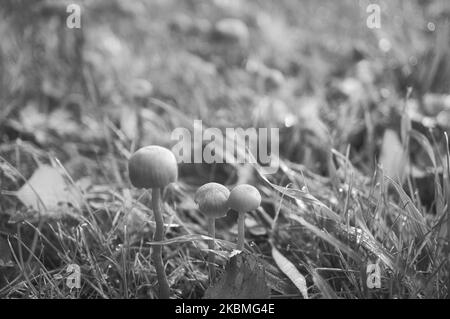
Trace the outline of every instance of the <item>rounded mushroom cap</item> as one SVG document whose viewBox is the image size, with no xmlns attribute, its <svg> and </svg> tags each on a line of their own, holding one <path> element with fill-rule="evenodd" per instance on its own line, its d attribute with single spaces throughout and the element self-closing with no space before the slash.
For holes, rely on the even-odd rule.
<svg viewBox="0 0 450 319">
<path fill-rule="evenodd" d="M 160 146 L 148 146 L 138 149 L 131 157 L 128 163 L 129 177 L 132 184 L 138 188 L 162 188 L 177 180 L 178 170 L 177 161 L 174 154 L 169 150 Z"/>
<path fill-rule="evenodd" d="M 207 183 L 200 187 L 197 191 L 195 195 L 194 201 L 198 204 L 200 211 L 208 217 L 217 218 L 224 217 L 228 210 L 227 201 L 229 197 L 230 193 L 228 189 L 224 186 L 220 184 L 216 183 Z"/>
<path fill-rule="evenodd" d="M 230 193 L 227 206 L 238 212 L 248 212 L 258 208 L 261 203 L 261 196 L 259 192 L 256 188 L 251 185 L 246 184 L 242 184 L 233 188 L 233 189 Z"/>
</svg>

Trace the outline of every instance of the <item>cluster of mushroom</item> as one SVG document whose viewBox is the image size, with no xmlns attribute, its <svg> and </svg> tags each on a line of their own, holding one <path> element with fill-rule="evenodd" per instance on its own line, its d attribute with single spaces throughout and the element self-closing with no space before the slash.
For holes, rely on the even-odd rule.
<svg viewBox="0 0 450 319">
<path fill-rule="evenodd" d="M 246 184 L 239 185 L 233 188 L 231 192 L 223 185 L 216 183 L 207 183 L 199 188 L 195 195 L 195 201 L 198 205 L 200 211 L 208 218 L 208 234 L 212 239 L 208 244 L 209 248 L 208 261 L 211 282 L 215 277 L 215 255 L 213 251 L 215 247 L 215 219 L 225 216 L 229 208 L 238 212 L 238 231 L 237 250 L 243 250 L 245 239 L 245 214 L 258 208 L 261 202 L 261 196 L 258 190 L 253 186 Z M 161 210 L 161 192 L 163 188 L 177 180 L 178 170 L 176 158 L 170 150 L 159 146 L 147 146 L 136 151 L 129 160 L 128 167 L 130 180 L 133 185 L 138 188 L 152 189 L 152 205 L 156 227 L 153 240 L 158 243 L 164 240 L 164 222 Z M 170 290 L 164 268 L 162 256 L 162 245 L 155 243 L 151 256 L 157 273 L 160 298 L 169 299 Z"/>
<path fill-rule="evenodd" d="M 215 219 L 220 218 L 225 216 L 229 208 L 238 212 L 238 233 L 237 250 L 243 250 L 245 238 L 245 214 L 259 207 L 261 202 L 261 196 L 256 188 L 247 184 L 237 185 L 231 192 L 224 186 L 217 183 L 207 183 L 198 189 L 195 196 L 195 201 L 198 205 L 201 212 L 207 217 L 208 223 L 208 234 L 213 239 L 209 243 L 209 247 L 210 251 L 208 255 L 208 259 L 211 281 L 214 281 L 215 275 L 214 264 L 215 256 L 213 251 L 215 247 Z"/>
</svg>

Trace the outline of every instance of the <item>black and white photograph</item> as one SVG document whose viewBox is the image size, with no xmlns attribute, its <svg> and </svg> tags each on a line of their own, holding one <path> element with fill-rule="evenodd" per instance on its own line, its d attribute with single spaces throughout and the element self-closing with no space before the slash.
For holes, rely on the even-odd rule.
<svg viewBox="0 0 450 319">
<path fill-rule="evenodd" d="M 201 318 L 246 315 L 275 318 L 298 317 L 302 306 L 319 299 L 359 300 L 366 299 L 450 299 L 450 0 L 0 0 L 0 303 L 18 299 L 119 299 L 144 300 L 142 306 L 180 318 Z"/>
</svg>

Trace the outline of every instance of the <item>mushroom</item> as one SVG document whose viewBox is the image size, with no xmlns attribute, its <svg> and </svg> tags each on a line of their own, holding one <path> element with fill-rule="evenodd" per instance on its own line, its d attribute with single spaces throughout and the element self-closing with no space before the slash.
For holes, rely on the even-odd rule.
<svg viewBox="0 0 450 319">
<path fill-rule="evenodd" d="M 217 183 L 207 183 L 199 188 L 196 193 L 194 200 L 198 205 L 201 212 L 207 217 L 208 227 L 208 235 L 213 238 L 208 244 L 210 251 L 215 249 L 215 219 L 225 216 L 228 209 L 227 203 L 230 193 L 226 187 Z M 211 282 L 213 282 L 215 278 L 215 270 L 214 265 L 215 257 L 214 253 L 211 251 L 208 254 L 208 261 L 210 277 Z"/>
<path fill-rule="evenodd" d="M 247 25 L 242 21 L 238 19 L 232 18 L 226 18 L 217 22 L 214 27 L 213 34 L 214 39 L 220 40 L 233 43 L 238 43 L 244 46 L 247 46 L 249 41 L 249 31 Z"/>
<path fill-rule="evenodd" d="M 161 190 L 169 184 L 177 180 L 178 172 L 177 160 L 172 152 L 165 148 L 158 146 L 147 146 L 136 151 L 130 158 L 128 163 L 129 177 L 132 184 L 138 188 L 152 189 L 152 204 L 156 227 L 153 240 L 157 242 L 164 240 L 164 222 L 160 207 L 161 195 Z M 155 245 L 152 251 L 151 257 L 153 261 L 157 274 L 159 287 L 159 297 L 163 299 L 168 299 L 170 294 L 170 288 L 166 277 L 162 255 L 162 245 Z"/>
<path fill-rule="evenodd" d="M 245 215 L 246 213 L 256 209 L 260 206 L 261 200 L 261 196 L 258 190 L 254 186 L 246 184 L 242 184 L 233 188 L 230 194 L 227 205 L 230 208 L 238 212 L 238 236 L 237 249 L 243 251 L 244 246 L 245 234 Z"/>
</svg>

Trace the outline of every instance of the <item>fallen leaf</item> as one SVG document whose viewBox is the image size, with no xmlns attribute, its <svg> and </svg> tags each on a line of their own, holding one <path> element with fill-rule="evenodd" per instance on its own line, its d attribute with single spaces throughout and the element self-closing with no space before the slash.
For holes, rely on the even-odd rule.
<svg viewBox="0 0 450 319">
<path fill-rule="evenodd" d="M 82 204 L 82 200 L 80 190 L 77 190 L 75 185 L 69 184 L 57 169 L 49 165 L 41 165 L 33 174 L 26 184 L 21 187 L 16 193 L 16 195 L 23 204 L 28 207 L 40 212 L 44 215 L 54 216 L 55 210 L 60 212 L 61 205 L 66 205 L 68 204 L 75 208 L 80 208 Z"/>
<path fill-rule="evenodd" d="M 266 279 L 265 269 L 263 265 L 255 256 L 243 252 L 230 258 L 226 266 L 224 275 L 216 284 L 208 288 L 205 293 L 205 299 L 268 299 L 270 291 L 267 284 Z"/>
</svg>

